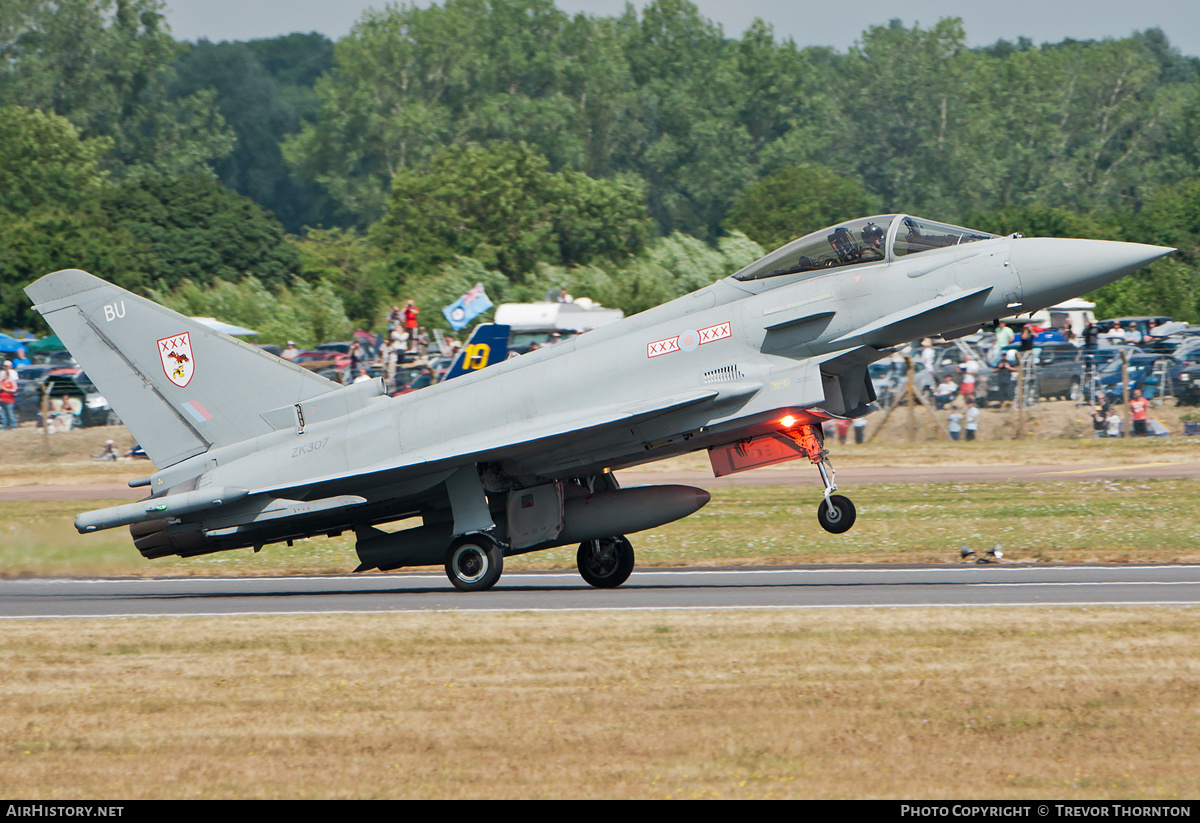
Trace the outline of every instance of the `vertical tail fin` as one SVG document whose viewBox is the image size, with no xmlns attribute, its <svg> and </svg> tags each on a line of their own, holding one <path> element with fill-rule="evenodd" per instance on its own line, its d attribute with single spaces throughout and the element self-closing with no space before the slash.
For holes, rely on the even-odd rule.
<svg viewBox="0 0 1200 823">
<path fill-rule="evenodd" d="M 503 361 L 507 356 L 511 326 L 503 324 L 478 324 L 462 350 L 456 356 L 444 379 L 448 380 L 466 373 Z"/>
<path fill-rule="evenodd" d="M 79 270 L 63 270 L 44 276 L 24 289 L 35 306 L 160 469 L 211 448 L 237 442 L 275 430 L 264 414 L 340 388 L 337 384 Z"/>
</svg>

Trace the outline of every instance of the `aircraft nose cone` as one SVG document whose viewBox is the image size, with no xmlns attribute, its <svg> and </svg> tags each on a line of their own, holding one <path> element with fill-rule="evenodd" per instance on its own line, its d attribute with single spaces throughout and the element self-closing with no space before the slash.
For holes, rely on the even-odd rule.
<svg viewBox="0 0 1200 823">
<path fill-rule="evenodd" d="M 1039 307 L 1079 296 L 1114 281 L 1176 250 L 1171 248 L 1134 243 L 1094 240 L 1047 238 L 1019 238 L 1014 240 L 1011 249 L 1011 258 L 1022 283 L 1023 301 L 1026 306 Z"/>
</svg>

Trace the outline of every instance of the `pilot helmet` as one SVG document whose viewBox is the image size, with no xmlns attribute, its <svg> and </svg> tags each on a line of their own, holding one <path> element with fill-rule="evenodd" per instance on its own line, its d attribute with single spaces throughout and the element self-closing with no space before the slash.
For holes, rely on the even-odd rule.
<svg viewBox="0 0 1200 823">
<path fill-rule="evenodd" d="M 877 245 L 882 240 L 884 233 L 883 229 L 874 222 L 869 222 L 863 229 L 861 234 L 864 242 L 870 245 Z"/>
</svg>

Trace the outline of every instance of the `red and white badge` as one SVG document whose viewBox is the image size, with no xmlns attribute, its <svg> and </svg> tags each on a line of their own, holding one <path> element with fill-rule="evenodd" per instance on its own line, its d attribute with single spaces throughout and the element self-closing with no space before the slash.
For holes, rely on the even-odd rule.
<svg viewBox="0 0 1200 823">
<path fill-rule="evenodd" d="M 192 378 L 195 367 L 190 339 L 190 334 L 185 332 L 181 334 L 159 339 L 157 345 L 164 372 L 168 379 L 175 385 L 181 388 L 186 387 Z"/>
<path fill-rule="evenodd" d="M 731 325 L 728 321 L 698 330 L 690 330 L 673 337 L 655 341 L 647 344 L 647 357 L 652 358 L 680 351 L 690 352 L 702 345 L 731 337 Z"/>
</svg>

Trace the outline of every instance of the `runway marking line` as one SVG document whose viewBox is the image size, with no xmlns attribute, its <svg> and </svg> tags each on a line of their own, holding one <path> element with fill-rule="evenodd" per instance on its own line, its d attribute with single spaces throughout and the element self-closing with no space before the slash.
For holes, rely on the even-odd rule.
<svg viewBox="0 0 1200 823">
<path fill-rule="evenodd" d="M 623 612 L 656 611 L 707 611 L 877 609 L 1021 608 L 1156 607 L 1196 607 L 1195 601 L 1065 601 L 1049 603 L 1004 603 L 982 604 L 960 603 L 925 604 L 899 604 L 885 603 L 848 605 L 826 604 L 712 606 L 601 606 L 550 608 L 530 607 L 467 609 L 451 607 L 427 607 L 366 610 L 352 610 L 251 612 L 179 613 L 154 614 L 150 613 L 6 616 L 0 614 L 0 620 L 30 620 L 169 619 L 286 616 L 373 615 L 415 613 L 452 613 L 465 614 L 488 613 L 543 613 L 612 611 Z"/>
</svg>

